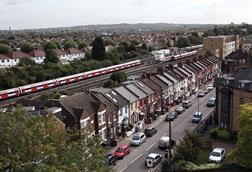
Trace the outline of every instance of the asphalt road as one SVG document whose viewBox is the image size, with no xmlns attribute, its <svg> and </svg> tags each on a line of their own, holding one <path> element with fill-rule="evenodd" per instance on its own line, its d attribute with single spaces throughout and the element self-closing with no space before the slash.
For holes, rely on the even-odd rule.
<svg viewBox="0 0 252 172">
<path fill-rule="evenodd" d="M 156 135 L 152 136 L 151 138 L 147 138 L 145 142 L 141 145 L 137 147 L 131 147 L 131 151 L 130 154 L 125 157 L 121 160 L 118 161 L 116 166 L 114 168 L 115 171 L 122 172 L 137 172 L 156 171 L 160 171 L 160 166 L 158 166 L 154 169 L 148 169 L 144 166 L 144 162 L 149 153 L 159 153 L 163 155 L 164 155 L 164 151 L 160 150 L 158 147 L 158 142 L 161 137 L 165 135 L 168 135 L 169 128 L 168 126 L 168 122 L 163 121 L 156 127 L 158 131 Z M 182 114 L 177 117 L 173 122 L 172 120 L 172 138 L 175 138 L 177 141 L 185 136 L 186 132 L 186 130 L 192 130 L 196 128 L 197 124 L 194 124 L 191 122 L 193 114 L 198 110 L 198 103 L 197 98 L 196 98 L 192 106 L 188 109 Z M 207 117 L 213 110 L 213 108 L 210 108 L 206 106 L 209 97 L 215 97 L 215 90 L 213 90 L 203 97 L 199 99 L 200 101 L 200 106 L 199 110 L 203 113 L 203 119 Z"/>
</svg>

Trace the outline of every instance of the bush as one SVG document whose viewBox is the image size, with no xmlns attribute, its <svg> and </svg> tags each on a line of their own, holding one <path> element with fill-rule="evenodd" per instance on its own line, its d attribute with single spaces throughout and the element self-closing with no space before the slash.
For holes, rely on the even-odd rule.
<svg viewBox="0 0 252 172">
<path fill-rule="evenodd" d="M 224 140 L 228 140 L 231 139 L 231 135 L 227 130 L 219 128 L 213 128 L 212 130 L 211 128 L 210 135 L 211 137 L 215 139 L 216 138 Z"/>
<path fill-rule="evenodd" d="M 217 133 L 217 137 L 220 139 L 224 140 L 228 140 L 231 139 L 231 134 L 226 130 L 219 130 Z"/>
</svg>

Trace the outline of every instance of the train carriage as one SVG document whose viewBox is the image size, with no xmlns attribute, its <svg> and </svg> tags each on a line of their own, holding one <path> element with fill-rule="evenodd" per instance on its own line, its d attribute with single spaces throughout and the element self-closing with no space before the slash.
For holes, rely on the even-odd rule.
<svg viewBox="0 0 252 172">
<path fill-rule="evenodd" d="M 20 94 L 20 92 L 18 88 L 13 88 L 11 89 L 0 91 L 0 102 L 2 100 L 6 100 L 14 97 L 18 97 Z"/>
<path fill-rule="evenodd" d="M 57 86 L 57 82 L 54 78 L 53 80 L 50 80 L 37 83 L 27 85 L 19 87 L 18 87 L 20 91 L 21 94 L 28 94 L 36 92 L 47 89 Z"/>
</svg>

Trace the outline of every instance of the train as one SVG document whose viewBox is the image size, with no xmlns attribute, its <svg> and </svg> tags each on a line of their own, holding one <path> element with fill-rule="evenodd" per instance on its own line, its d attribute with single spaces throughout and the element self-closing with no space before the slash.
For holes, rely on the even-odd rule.
<svg viewBox="0 0 252 172">
<path fill-rule="evenodd" d="M 80 73 L 67 76 L 50 80 L 45 81 L 31 84 L 18 87 L 0 91 L 0 101 L 1 101 L 25 95 L 30 94 L 44 90 L 46 90 L 60 86 L 72 83 L 102 75 L 111 73 L 125 69 L 137 66 L 141 64 L 141 60 L 136 60 L 124 63 L 123 63 L 116 65 L 111 66 L 90 71 Z"/>
<path fill-rule="evenodd" d="M 171 56 L 164 57 L 162 60 L 163 61 L 159 60 L 159 63 L 160 61 L 163 62 L 172 61 L 170 60 L 175 60 L 188 57 L 191 56 L 196 55 L 197 51 L 189 51 L 191 52 L 187 52 Z"/>
</svg>

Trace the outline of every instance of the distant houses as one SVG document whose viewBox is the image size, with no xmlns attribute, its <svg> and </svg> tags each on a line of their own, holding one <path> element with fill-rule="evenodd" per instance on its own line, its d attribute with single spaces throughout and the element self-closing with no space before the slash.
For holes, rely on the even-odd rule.
<svg viewBox="0 0 252 172">
<path fill-rule="evenodd" d="M 28 53 L 25 53 L 20 50 L 16 49 L 15 49 L 10 53 L 6 55 L 2 54 L 0 54 L 0 68 L 6 68 L 11 67 L 17 65 L 20 61 L 20 60 L 24 58 L 28 58 L 35 61 L 35 63 L 41 64 L 44 62 L 46 54 L 44 50 L 36 48 L 34 50 Z M 85 58 L 85 53 L 75 48 L 70 48 L 65 50 L 59 49 L 57 49 L 53 50 L 59 59 L 62 64 L 66 64 L 73 60 Z"/>
</svg>

